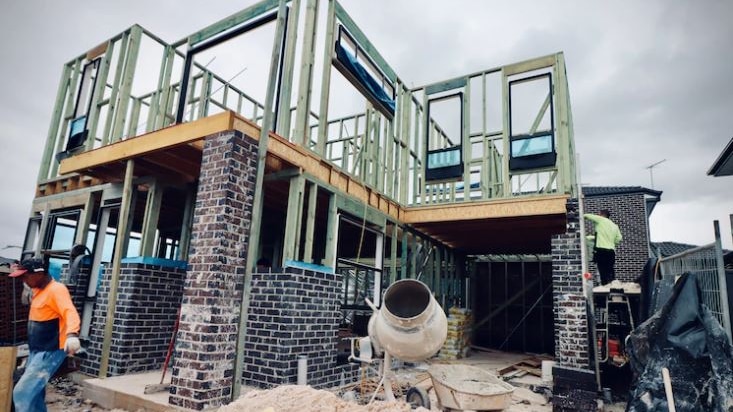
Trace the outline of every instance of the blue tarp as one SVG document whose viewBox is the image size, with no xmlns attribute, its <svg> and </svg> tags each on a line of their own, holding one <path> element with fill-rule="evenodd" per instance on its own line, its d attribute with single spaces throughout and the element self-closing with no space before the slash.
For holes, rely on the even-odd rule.
<svg viewBox="0 0 733 412">
<path fill-rule="evenodd" d="M 356 59 L 352 54 L 337 43 L 336 48 L 337 59 L 351 74 L 355 76 L 371 95 L 371 97 L 377 101 L 393 115 L 395 112 L 395 103 L 393 99 L 389 97 L 382 87 L 367 71 Z"/>
</svg>

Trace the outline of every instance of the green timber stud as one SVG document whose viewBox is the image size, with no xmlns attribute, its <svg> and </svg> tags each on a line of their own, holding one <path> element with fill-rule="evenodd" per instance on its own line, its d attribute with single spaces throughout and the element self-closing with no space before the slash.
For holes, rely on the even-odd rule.
<svg viewBox="0 0 733 412">
<path fill-rule="evenodd" d="M 104 95 L 106 90 L 110 66 L 114 52 L 116 41 L 122 36 L 119 35 L 114 38 L 107 41 L 107 45 L 104 54 L 101 58 L 100 65 L 98 69 L 95 85 L 91 99 L 90 111 L 87 123 L 88 135 L 85 150 L 93 150 L 97 139 L 97 131 L 101 109 L 104 104 Z"/>
<path fill-rule="evenodd" d="M 127 126 L 127 132 L 124 134 L 128 137 L 132 137 L 135 136 L 140 115 L 141 107 L 143 103 L 140 98 L 131 97 L 130 102 L 131 106 L 129 118 Z"/>
<path fill-rule="evenodd" d="M 423 133 L 416 134 L 415 143 L 418 146 L 418 142 L 423 141 L 426 145 L 425 149 L 422 153 L 427 158 L 427 151 L 431 142 L 434 130 L 431 126 L 430 121 L 430 116 L 427 115 L 428 111 L 429 99 L 428 89 L 423 89 L 423 99 L 422 106 L 425 114 L 423 117 L 421 124 L 423 129 Z M 414 178 L 417 183 L 419 180 L 419 192 L 415 192 L 420 194 L 419 203 L 421 205 L 425 205 L 429 199 L 426 195 L 427 187 L 427 183 L 425 179 L 418 179 L 417 161 L 415 167 L 415 173 Z M 414 148 L 417 153 L 421 153 L 418 147 Z M 420 171 L 424 173 L 424 170 Z M 416 185 L 416 191 L 418 190 Z"/>
<path fill-rule="evenodd" d="M 443 249 L 441 245 L 436 245 L 434 255 L 433 266 L 432 287 L 433 295 L 437 298 L 439 294 L 440 287 L 441 265 L 442 253 L 442 249 Z"/>
<path fill-rule="evenodd" d="M 564 56 L 561 52 L 556 54 L 556 63 L 554 67 L 555 79 L 554 83 L 558 116 L 558 122 L 556 122 L 559 149 L 558 152 L 558 190 L 576 197 L 577 177 L 575 171 L 574 142 L 573 136 L 572 115 L 569 98 L 568 85 Z"/>
<path fill-rule="evenodd" d="M 179 247 L 177 250 L 177 259 L 182 260 L 188 260 L 188 256 L 191 237 L 191 231 L 196 200 L 197 184 L 188 184 L 186 187 L 186 196 L 179 243 Z"/>
<path fill-rule="evenodd" d="M 269 132 L 274 128 L 274 115 L 273 110 L 274 106 L 280 56 L 285 28 L 286 0 L 279 0 L 274 40 L 271 56 L 270 67 L 264 110 L 258 145 L 258 156 L 251 221 L 250 237 L 248 243 L 244 283 L 237 335 L 237 344 L 232 393 L 232 400 L 236 400 L 241 393 L 242 375 L 244 363 L 244 348 L 252 283 L 252 272 L 259 255 L 259 242 L 261 231 L 261 223 L 263 211 L 263 184 L 269 137 Z"/>
<path fill-rule="evenodd" d="M 462 111 L 462 127 L 460 141 L 463 153 L 462 154 L 464 168 L 463 177 L 464 186 L 463 187 L 463 201 L 467 202 L 471 201 L 471 170 L 472 148 L 470 140 L 470 116 L 471 112 L 470 99 L 470 83 L 467 78 L 463 78 L 465 83 L 462 103 L 463 107 Z M 455 183 L 451 185 L 455 190 Z"/>
<path fill-rule="evenodd" d="M 74 244 L 81 244 L 86 245 L 94 206 L 96 202 L 96 193 L 91 191 L 87 194 L 87 198 L 84 203 L 84 207 L 81 209 L 77 227 L 78 227 L 74 240 Z"/>
<path fill-rule="evenodd" d="M 295 235 L 293 239 L 294 253 L 291 259 L 296 261 L 301 260 L 301 251 L 300 249 L 302 237 L 302 233 L 303 215 L 305 199 L 305 186 L 306 182 L 305 177 L 301 174 L 299 179 L 297 180 L 298 202 L 295 221 Z M 287 221 L 286 224 L 286 246 L 288 241 L 287 232 Z M 290 207 L 290 200 L 288 203 L 288 212 Z M 291 216 L 289 212 L 287 217 Z"/>
<path fill-rule="evenodd" d="M 395 148 L 398 143 L 395 134 L 394 136 L 395 130 L 400 130 L 401 112 L 401 99 L 402 89 L 400 85 L 396 85 L 398 91 L 397 100 L 397 109 L 400 110 L 399 115 L 394 117 L 393 121 L 387 122 L 387 130 L 385 139 L 386 145 L 384 152 L 385 177 L 384 193 L 393 199 L 396 199 L 396 183 L 394 177 L 394 171 L 396 167 L 395 156 Z"/>
<path fill-rule="evenodd" d="M 155 245 L 156 235 L 164 187 L 159 181 L 155 180 L 150 184 L 147 196 L 144 216 L 142 230 L 142 239 L 139 252 L 140 256 L 153 256 L 153 250 Z"/>
<path fill-rule="evenodd" d="M 53 150 L 55 146 L 55 142 L 58 137 L 58 131 L 64 105 L 64 99 L 69 88 L 69 79 L 72 72 L 71 63 L 66 63 L 64 67 L 57 91 L 53 112 L 49 129 L 47 136 L 37 179 L 38 184 L 48 179 L 49 168 L 52 162 L 55 162 Z"/>
<path fill-rule="evenodd" d="M 64 144 L 66 140 L 68 126 L 74 115 L 74 105 L 77 93 L 77 84 L 82 75 L 82 69 L 81 64 L 84 58 L 82 55 L 73 62 L 73 68 L 70 74 L 70 78 L 69 87 L 67 91 L 65 107 L 59 134 L 55 138 L 55 144 L 56 146 L 53 153 L 60 153 L 64 148 Z M 57 175 L 59 165 L 53 157 L 49 158 L 50 166 L 50 177 L 56 177 Z"/>
<path fill-rule="evenodd" d="M 239 25 L 253 18 L 264 14 L 279 7 L 280 0 L 266 0 L 255 4 L 247 8 L 235 13 L 188 36 L 188 44 L 190 48 L 204 41 Z"/>
<path fill-rule="evenodd" d="M 51 205 L 48 201 L 44 206 L 44 210 L 41 216 L 41 221 L 39 229 L 37 236 L 38 236 L 34 251 L 34 257 L 41 257 L 41 249 L 46 247 L 44 241 L 46 237 L 45 235 L 47 231 L 48 227 L 51 210 Z"/>
<path fill-rule="evenodd" d="M 396 282 L 398 277 L 397 274 L 397 258 L 398 236 L 398 226 L 397 222 L 392 222 L 391 225 L 392 229 L 390 242 L 391 240 L 390 256 L 391 266 L 389 284 L 392 284 Z"/>
<path fill-rule="evenodd" d="M 108 305 L 103 335 L 99 375 L 100 379 L 107 377 L 115 313 L 116 309 L 117 291 L 119 284 L 119 280 L 121 259 L 125 254 L 126 245 L 128 241 L 132 194 L 133 190 L 134 160 L 131 159 L 126 161 L 126 168 L 124 180 L 122 197 L 119 214 L 118 227 L 118 232 L 115 241 L 115 251 L 112 261 L 112 267 Z"/>
<path fill-rule="evenodd" d="M 409 240 L 409 232 L 404 227 L 402 232 L 402 236 L 401 249 L 402 247 L 400 270 L 400 279 L 408 279 L 408 262 Z"/>
<path fill-rule="evenodd" d="M 308 204 L 306 219 L 305 246 L 303 256 L 303 261 L 307 263 L 313 263 L 313 240 L 315 224 L 315 219 L 317 203 L 318 185 L 315 183 L 309 183 Z"/>
<path fill-rule="evenodd" d="M 305 24 L 301 55 L 301 64 L 298 94 L 296 106 L 296 116 L 294 136 L 291 136 L 291 141 L 298 141 L 305 142 L 310 140 L 309 114 L 310 110 L 313 91 L 312 92 L 313 73 L 315 57 L 315 41 L 317 28 L 316 21 L 318 10 L 318 0 L 307 0 L 306 7 Z M 302 144 L 303 148 L 309 146 Z"/>
<path fill-rule="evenodd" d="M 128 107 L 131 97 L 131 90 L 137 64 L 137 60 L 141 43 L 142 29 L 139 25 L 133 25 L 130 30 L 130 37 L 122 80 L 119 87 L 119 93 L 118 97 L 119 105 L 115 113 L 115 119 L 112 131 L 111 142 L 121 140 L 127 115 Z"/>
<path fill-rule="evenodd" d="M 408 165 L 409 151 L 410 121 L 412 110 L 412 95 L 411 91 L 407 90 L 402 94 L 402 99 L 401 126 L 401 132 L 399 136 L 399 145 L 397 148 L 399 159 L 400 168 L 398 169 L 399 177 L 398 181 L 399 183 L 399 194 L 397 197 L 399 203 L 405 205 L 409 204 L 409 172 Z"/>
<path fill-rule="evenodd" d="M 207 70 L 202 73 L 201 80 L 201 93 L 198 99 L 198 112 L 196 117 L 191 120 L 202 119 L 208 115 L 209 103 L 209 97 L 211 93 L 211 89 L 212 79 L 213 74 Z"/>
<path fill-rule="evenodd" d="M 120 40 L 120 50 L 117 59 L 114 78 L 115 80 L 111 86 L 108 109 L 104 127 L 102 134 L 102 139 L 101 146 L 105 146 L 113 141 L 111 137 L 111 132 L 113 125 L 114 118 L 118 104 L 118 96 L 125 66 L 125 58 L 130 40 L 131 33 L 131 29 L 129 29 L 122 34 Z"/>
<path fill-rule="evenodd" d="M 288 260 L 299 260 L 298 255 L 298 247 L 300 239 L 300 223 L 302 215 L 303 205 L 303 199 L 305 180 L 304 175 L 300 174 L 290 179 L 286 220 L 285 231 L 284 238 L 283 259 L 282 263 Z"/>
<path fill-rule="evenodd" d="M 300 8 L 300 0 L 291 0 L 290 10 L 288 14 L 284 55 L 281 62 L 282 70 L 282 77 L 279 90 L 279 104 L 277 110 L 278 116 L 275 128 L 276 133 L 287 138 L 288 140 L 293 141 L 290 135 L 291 111 L 291 103 L 294 69 L 296 47 Z M 306 144 L 301 146 L 308 147 Z"/>
<path fill-rule="evenodd" d="M 417 267 L 418 261 L 417 257 L 418 253 L 421 249 L 421 244 L 418 237 L 412 232 L 412 238 L 410 258 L 409 278 L 415 279 L 417 275 Z"/>
<path fill-rule="evenodd" d="M 173 61 L 175 55 L 172 46 L 165 45 L 159 71 L 157 86 L 156 90 L 151 94 L 145 131 L 148 132 L 162 128 L 162 124 L 165 114 L 165 109 L 170 91 L 169 87 L 172 69 Z"/>
<path fill-rule="evenodd" d="M 500 177 L 500 181 L 502 182 L 502 197 L 510 197 L 512 192 L 511 182 L 511 178 L 509 174 L 509 164 L 510 152 L 509 131 L 510 117 L 509 108 L 509 95 L 508 76 L 505 68 L 502 68 L 501 73 L 502 110 L 502 146 L 503 150 L 502 163 L 502 169 Z"/>
<path fill-rule="evenodd" d="M 493 185 L 491 179 L 491 175 L 489 171 L 489 160 L 492 152 L 489 147 L 494 146 L 489 144 L 489 140 L 487 134 L 487 107 L 486 74 L 485 72 L 481 74 L 481 109 L 482 117 L 481 115 L 482 126 L 481 130 L 482 160 L 481 184 L 482 188 L 482 199 L 487 200 L 492 196 L 492 191 Z"/>
<path fill-rule="evenodd" d="M 319 107 L 318 136 L 316 146 L 316 152 L 322 156 L 325 154 L 325 150 L 328 132 L 329 89 L 331 80 L 332 60 L 334 52 L 333 47 L 335 39 L 336 17 L 336 6 L 337 4 L 335 0 L 329 0 L 329 5 L 327 15 L 327 22 L 325 39 L 324 44 L 324 57 L 322 71 L 320 103 Z"/>
<path fill-rule="evenodd" d="M 334 192 L 330 192 L 328 208 L 328 213 L 326 233 L 326 246 L 324 264 L 329 267 L 336 268 L 337 244 L 338 216 L 338 209 L 337 204 L 339 196 Z"/>
<path fill-rule="evenodd" d="M 413 137 L 409 141 L 413 146 L 408 145 L 409 149 L 407 155 L 412 157 L 413 164 L 411 169 L 412 173 L 413 191 L 413 203 L 419 203 L 419 197 L 421 194 L 420 185 L 422 168 L 419 159 L 423 157 L 421 149 L 421 143 L 423 142 L 423 138 L 424 129 L 420 129 L 426 127 L 425 123 L 419 120 L 420 116 L 425 117 L 427 116 L 426 108 L 424 106 L 421 108 L 417 108 L 417 112 L 415 118 L 415 128 L 413 132 Z"/>
</svg>

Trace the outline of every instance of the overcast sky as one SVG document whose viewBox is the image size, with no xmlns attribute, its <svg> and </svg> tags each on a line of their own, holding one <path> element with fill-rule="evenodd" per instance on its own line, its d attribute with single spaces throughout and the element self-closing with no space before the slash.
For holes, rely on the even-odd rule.
<svg viewBox="0 0 733 412">
<path fill-rule="evenodd" d="M 651 236 L 654 241 L 674 241 L 699 245 L 713 242 L 713 219 L 721 220 L 724 247 L 732 248 L 729 214 L 733 213 L 733 177 L 713 178 L 705 174 L 733 134 L 733 1 L 627 1 L 599 2 L 591 1 L 513 2 L 397 0 L 342 0 L 342 4 L 402 79 L 414 86 L 561 51 L 565 53 L 573 113 L 576 148 L 581 157 L 582 183 L 597 186 L 652 186 L 648 165 L 667 159 L 653 169 L 654 189 L 663 191 L 662 200 L 651 217 Z M 0 248 L 22 243 L 62 65 L 136 22 L 170 43 L 254 3 L 250 1 L 40 1 L 4 1 L 0 22 L 1 51 L 0 142 L 5 163 L 0 178 Z M 1 256 L 16 257 L 19 249 L 0 250 Z"/>
</svg>

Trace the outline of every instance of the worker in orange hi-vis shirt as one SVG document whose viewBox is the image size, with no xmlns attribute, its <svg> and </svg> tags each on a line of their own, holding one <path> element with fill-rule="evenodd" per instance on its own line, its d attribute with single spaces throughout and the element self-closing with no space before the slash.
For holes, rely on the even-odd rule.
<svg viewBox="0 0 733 412">
<path fill-rule="evenodd" d="M 54 280 L 49 274 L 43 259 L 34 258 L 24 260 L 15 267 L 10 277 L 22 277 L 24 283 L 30 287 L 33 293 L 29 315 L 28 329 L 29 355 L 24 373 L 13 390 L 15 410 L 19 412 L 42 412 L 47 410 L 45 403 L 45 386 L 63 362 L 67 355 L 72 355 L 81 349 L 78 335 L 80 328 L 80 319 L 77 311 L 72 302 L 68 289 L 62 284 Z"/>
</svg>

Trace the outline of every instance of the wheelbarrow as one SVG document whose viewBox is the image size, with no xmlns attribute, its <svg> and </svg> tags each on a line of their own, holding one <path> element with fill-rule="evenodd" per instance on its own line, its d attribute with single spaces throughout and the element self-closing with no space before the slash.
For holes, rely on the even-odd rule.
<svg viewBox="0 0 733 412">
<path fill-rule="evenodd" d="M 512 394 L 515 388 L 487 371 L 470 365 L 450 364 L 433 364 L 428 370 L 439 405 L 444 411 L 459 410 L 472 410 L 477 411 L 506 409 L 510 404 Z"/>
</svg>

